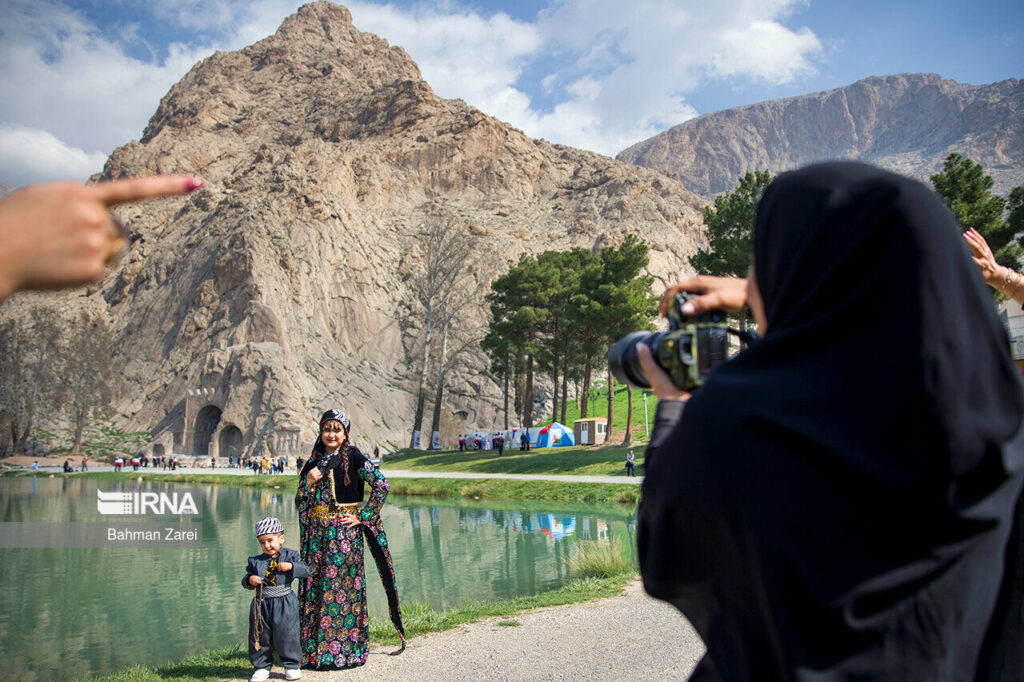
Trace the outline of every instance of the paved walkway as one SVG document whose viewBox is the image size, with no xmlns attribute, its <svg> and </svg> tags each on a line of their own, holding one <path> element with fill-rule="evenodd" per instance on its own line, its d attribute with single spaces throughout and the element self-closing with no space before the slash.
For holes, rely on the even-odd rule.
<svg viewBox="0 0 1024 682">
<path fill-rule="evenodd" d="M 627 585 L 625 595 L 578 604 L 540 609 L 509 618 L 492 618 L 452 630 L 413 638 L 404 653 L 398 656 L 377 655 L 396 648 L 392 646 L 371 646 L 372 653 L 364 667 L 335 672 L 302 671 L 304 682 L 406 680 L 425 682 L 457 680 L 539 680 L 644 681 L 685 680 L 705 650 L 702 641 L 682 615 L 673 607 L 646 596 L 638 580 Z M 283 679 L 283 668 L 274 667 L 271 680 Z M 503 626 L 499 622 L 519 624 Z"/>
<path fill-rule="evenodd" d="M 568 482 L 639 484 L 643 477 L 573 475 L 539 474 L 514 474 L 463 472 L 440 472 L 391 469 L 385 465 L 382 470 L 387 478 L 437 478 L 460 479 L 499 479 L 542 480 Z M 179 466 L 176 471 L 160 468 L 140 467 L 137 473 L 158 474 L 208 474 L 254 476 L 251 470 L 243 468 L 204 468 Z M 115 470 L 109 465 L 90 465 L 88 472 L 109 472 Z M 38 467 L 40 472 L 57 473 L 61 471 L 60 467 Z M 291 471 L 284 474 L 269 474 L 273 476 L 294 476 L 295 472 Z M 121 472 L 132 472 L 132 468 L 126 465 Z"/>
</svg>

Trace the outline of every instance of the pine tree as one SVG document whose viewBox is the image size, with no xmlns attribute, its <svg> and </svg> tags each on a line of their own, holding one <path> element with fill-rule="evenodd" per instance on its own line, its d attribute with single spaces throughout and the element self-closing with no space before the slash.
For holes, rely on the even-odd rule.
<svg viewBox="0 0 1024 682">
<path fill-rule="evenodd" d="M 688 261 L 698 274 L 721 276 L 745 277 L 749 269 L 753 230 L 757 203 L 771 181 L 771 174 L 766 170 L 745 173 L 737 187 L 716 197 L 713 206 L 704 207 L 703 216 L 709 242 L 708 251 L 695 253 Z"/>
<path fill-rule="evenodd" d="M 649 293 L 653 280 L 652 276 L 640 274 L 649 262 L 647 246 L 632 235 L 628 235 L 619 248 L 607 247 L 601 251 L 602 275 L 597 297 L 603 305 L 605 318 L 604 334 L 605 350 L 627 333 L 643 328 L 651 328 L 651 320 L 655 314 L 655 300 Z M 614 380 L 609 367 L 607 372 L 608 382 L 608 400 L 606 442 L 610 442 L 613 430 Z M 627 419 L 626 438 L 630 437 L 632 413 L 630 408 Z"/>
<path fill-rule="evenodd" d="M 964 231 L 973 227 L 984 237 L 1000 265 L 1016 269 L 1021 253 L 1021 245 L 1014 240 L 1015 234 L 1021 230 L 1023 217 L 1008 221 L 1003 218 L 1008 204 L 1006 199 L 992 193 L 994 182 L 991 176 L 985 174 L 982 166 L 956 153 L 951 153 L 945 160 L 942 172 L 931 176 L 931 181 L 936 191 L 943 199 Z M 1011 200 L 1015 197 L 1017 202 L 1024 202 L 1024 189 L 1018 188 L 1021 192 L 1016 195 L 1011 191 Z M 1015 215 L 1011 205 L 1011 219 Z"/>
</svg>

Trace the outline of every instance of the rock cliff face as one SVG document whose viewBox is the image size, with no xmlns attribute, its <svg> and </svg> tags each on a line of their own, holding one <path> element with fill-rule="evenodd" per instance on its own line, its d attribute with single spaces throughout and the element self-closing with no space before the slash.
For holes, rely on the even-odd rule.
<svg viewBox="0 0 1024 682">
<path fill-rule="evenodd" d="M 99 178 L 114 178 L 149 173 L 195 173 L 205 178 L 208 187 L 189 196 L 130 206 L 119 213 L 133 235 L 129 256 L 88 298 L 104 300 L 113 315 L 128 388 L 116 407 L 126 427 L 152 431 L 157 452 L 209 452 L 304 455 L 315 434 L 314 421 L 322 409 L 337 405 L 352 415 L 357 445 L 406 446 L 411 428 L 414 353 L 420 337 L 408 280 L 417 258 L 417 234 L 440 213 L 476 236 L 483 259 L 471 274 L 481 306 L 470 317 L 482 321 L 489 282 L 524 252 L 615 244 L 632 232 L 652 246 L 650 272 L 663 282 L 678 278 L 689 254 L 703 242 L 700 199 L 660 173 L 587 152 L 535 140 L 462 102 L 437 98 L 404 50 L 354 28 L 346 8 L 320 1 L 303 7 L 272 36 L 238 52 L 215 54 L 194 67 L 163 99 L 141 138 L 114 151 Z M 499 422 L 500 392 L 480 363 L 455 374 L 444 413 L 468 415 L 465 427 L 494 428 Z"/>
<path fill-rule="evenodd" d="M 1004 196 L 1011 187 L 1024 183 L 1024 80 L 1013 79 L 982 86 L 958 83 L 932 74 L 907 74 L 868 78 L 843 88 L 803 96 L 776 100 L 704 115 L 686 122 L 621 152 L 616 158 L 677 176 L 686 187 L 706 197 L 734 188 L 745 172 L 767 168 L 774 174 L 815 161 L 844 158 L 864 160 L 924 180 L 941 169 L 943 160 L 951 152 L 958 152 L 982 164 L 995 181 L 996 191 Z"/>
</svg>

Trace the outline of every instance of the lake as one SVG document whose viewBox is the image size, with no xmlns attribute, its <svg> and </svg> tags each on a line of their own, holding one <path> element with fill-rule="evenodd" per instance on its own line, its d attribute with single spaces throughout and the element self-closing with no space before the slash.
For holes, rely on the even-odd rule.
<svg viewBox="0 0 1024 682">
<path fill-rule="evenodd" d="M 276 515 L 286 527 L 286 547 L 298 548 L 297 512 L 285 477 L 279 490 L 144 481 L 130 482 L 76 478 L 0 477 L 0 521 L 39 524 L 77 535 L 53 547 L 7 548 L 6 589 L 0 591 L 0 641 L 10 669 L 22 680 L 59 680 L 102 674 L 133 664 L 161 665 L 204 649 L 246 644 L 248 608 L 253 594 L 241 587 L 247 557 L 261 552 L 252 533 L 256 519 Z M 635 551 L 635 519 L 633 507 L 498 500 L 460 500 L 390 496 L 381 514 L 391 547 L 401 601 L 421 601 L 438 608 L 455 607 L 467 601 L 513 598 L 558 588 L 572 578 L 569 563 L 579 542 L 614 542 Z M 201 541 L 169 546 L 118 546 L 94 542 L 80 532 L 116 518 L 99 514 L 98 494 L 139 492 L 194 497 L 199 511 L 195 521 L 201 530 Z M 371 557 L 366 554 L 370 616 L 387 620 L 386 600 Z M 117 520 L 156 522 L 154 518 L 120 516 Z"/>
</svg>

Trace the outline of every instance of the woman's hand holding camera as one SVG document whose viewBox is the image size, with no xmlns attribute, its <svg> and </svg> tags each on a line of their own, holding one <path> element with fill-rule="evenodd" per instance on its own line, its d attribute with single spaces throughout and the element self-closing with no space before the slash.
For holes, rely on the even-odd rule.
<svg viewBox="0 0 1024 682">
<path fill-rule="evenodd" d="M 677 294 L 683 292 L 697 295 L 697 297 L 685 303 L 682 309 L 683 314 L 691 317 L 703 314 L 713 310 L 738 311 L 747 306 L 747 279 L 701 275 L 669 287 L 659 302 L 659 308 L 662 316 L 667 316 Z M 670 377 L 654 359 L 647 344 L 639 343 L 637 347 L 637 356 L 654 393 L 660 401 L 687 401 L 691 394 L 677 387 Z"/>
<path fill-rule="evenodd" d="M 699 295 L 683 305 L 683 313 L 690 317 L 714 310 L 733 312 L 743 309 L 747 304 L 747 280 L 743 278 L 723 277 L 700 275 L 683 282 L 670 286 L 666 291 L 659 303 L 660 312 L 663 317 L 667 315 L 677 293 L 682 292 Z"/>
<path fill-rule="evenodd" d="M 659 401 L 683 401 L 688 400 L 691 394 L 676 387 L 669 375 L 653 358 L 650 348 L 645 343 L 639 343 L 636 348 L 639 361 L 654 392 Z"/>
</svg>

